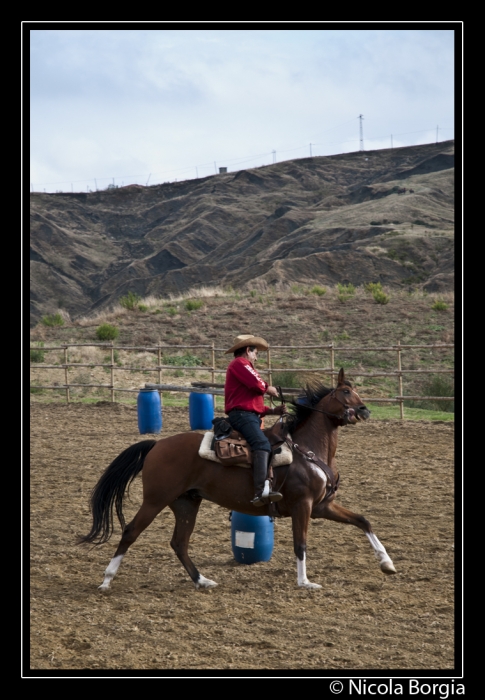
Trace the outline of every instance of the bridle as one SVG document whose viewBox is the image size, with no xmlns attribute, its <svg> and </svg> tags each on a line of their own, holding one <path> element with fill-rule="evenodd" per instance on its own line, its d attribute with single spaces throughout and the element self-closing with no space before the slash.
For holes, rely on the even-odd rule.
<svg viewBox="0 0 485 700">
<path fill-rule="evenodd" d="M 345 409 L 343 414 L 341 415 L 333 413 L 314 407 L 308 405 L 300 404 L 293 400 L 289 403 L 297 407 L 302 407 L 312 411 L 319 412 L 332 417 L 335 417 L 341 420 L 345 419 L 349 414 L 349 409 L 352 408 L 339 399 L 336 395 L 336 387 L 326 396 L 333 398 L 341 404 Z"/>
</svg>

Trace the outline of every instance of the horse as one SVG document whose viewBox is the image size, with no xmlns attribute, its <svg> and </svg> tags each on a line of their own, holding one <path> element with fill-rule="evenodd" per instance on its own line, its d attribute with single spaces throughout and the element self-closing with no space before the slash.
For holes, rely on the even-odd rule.
<svg viewBox="0 0 485 700">
<path fill-rule="evenodd" d="M 199 457 L 199 447 L 204 436 L 196 432 L 181 433 L 158 440 L 148 439 L 127 447 L 104 471 L 91 494 L 92 528 L 86 536 L 78 538 L 78 544 L 89 543 L 100 545 L 108 541 L 113 533 L 113 510 L 115 510 L 122 529 L 122 536 L 114 555 L 106 569 L 99 590 L 107 592 L 128 549 L 167 505 L 175 514 L 175 525 L 170 545 L 197 589 L 209 589 L 217 585 L 215 581 L 205 578 L 198 570 L 188 554 L 189 539 L 194 529 L 199 506 L 204 498 L 229 510 L 251 515 L 270 515 L 291 518 L 298 587 L 317 590 L 322 585 L 308 581 L 306 570 L 306 543 L 310 519 L 321 518 L 356 526 L 365 533 L 378 560 L 382 573 L 395 574 L 394 564 L 365 517 L 339 505 L 335 500 L 339 480 L 335 458 L 339 427 L 367 420 L 370 412 L 345 376 L 343 368 L 339 371 L 336 388 L 328 388 L 321 384 L 307 385 L 300 397 L 292 401 L 286 414 L 269 431 L 277 427 L 292 450 L 292 463 L 274 469 L 274 488 L 283 494 L 282 501 L 258 507 L 251 504 L 253 482 L 251 469 L 225 465 Z M 144 499 L 134 518 L 126 526 L 122 508 L 124 494 L 133 480 L 141 472 Z"/>
</svg>

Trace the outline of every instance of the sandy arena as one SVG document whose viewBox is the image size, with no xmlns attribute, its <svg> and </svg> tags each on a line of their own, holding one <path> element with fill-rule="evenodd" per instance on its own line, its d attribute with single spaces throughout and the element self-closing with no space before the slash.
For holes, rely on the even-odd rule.
<svg viewBox="0 0 485 700">
<path fill-rule="evenodd" d="M 308 578 L 324 587 L 313 591 L 298 589 L 290 519 L 276 520 L 274 552 L 270 562 L 247 565 L 235 562 L 231 549 L 229 512 L 211 503 L 202 503 L 189 551 L 200 572 L 220 585 L 208 591 L 197 591 L 169 545 L 175 517 L 166 508 L 129 550 L 108 593 L 97 591 L 121 535 L 118 523 L 111 541 L 97 548 L 75 545 L 75 538 L 90 530 L 89 494 L 104 469 L 126 447 L 148 437 L 163 437 L 190 429 L 187 408 L 164 408 L 161 436 L 139 436 L 136 407 L 102 402 L 95 405 L 31 404 L 31 587 L 30 670 L 56 675 L 75 670 L 111 675 L 132 670 L 148 676 L 235 673 L 275 676 L 289 672 L 327 675 L 345 670 L 415 671 L 420 674 L 455 669 L 454 628 L 454 424 L 450 422 L 372 421 L 340 429 L 338 459 L 341 481 L 337 501 L 366 517 L 393 560 L 398 575 L 384 576 L 365 536 L 359 529 L 323 520 L 312 521 L 309 532 L 307 558 Z M 128 522 L 141 504 L 141 479 L 137 477 L 125 502 L 125 515 Z"/>
</svg>

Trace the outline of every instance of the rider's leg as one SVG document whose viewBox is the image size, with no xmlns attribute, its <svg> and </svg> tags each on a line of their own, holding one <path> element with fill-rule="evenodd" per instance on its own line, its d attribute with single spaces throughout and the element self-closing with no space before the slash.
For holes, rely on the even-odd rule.
<svg viewBox="0 0 485 700">
<path fill-rule="evenodd" d="M 271 486 L 267 476 L 269 460 L 271 453 L 271 445 L 261 429 L 259 415 L 252 412 L 246 411 L 231 411 L 228 415 L 228 419 L 234 429 L 239 431 L 247 441 L 251 448 L 253 455 L 253 474 L 255 489 L 255 498 L 251 501 L 254 505 L 261 506 L 271 501 L 278 501 L 282 499 L 282 494 L 271 490 Z"/>
<path fill-rule="evenodd" d="M 270 481 L 267 478 L 270 453 L 261 450 L 253 451 L 253 477 L 254 481 L 255 495 L 251 502 L 255 506 L 259 507 L 271 502 L 282 500 L 282 494 L 271 489 Z"/>
</svg>

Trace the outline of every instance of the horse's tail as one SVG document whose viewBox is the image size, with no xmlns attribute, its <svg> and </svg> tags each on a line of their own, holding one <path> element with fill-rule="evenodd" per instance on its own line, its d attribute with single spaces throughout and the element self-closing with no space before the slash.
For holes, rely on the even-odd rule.
<svg viewBox="0 0 485 700">
<path fill-rule="evenodd" d="M 125 521 L 122 511 L 123 498 L 127 488 L 142 469 L 146 456 L 156 443 L 156 440 L 146 440 L 137 443 L 124 450 L 105 470 L 91 494 L 90 505 L 93 518 L 93 523 L 90 531 L 86 536 L 78 538 L 77 543 L 92 543 L 99 545 L 108 541 L 113 532 L 113 507 L 115 506 L 118 519 L 123 530 Z"/>
</svg>

